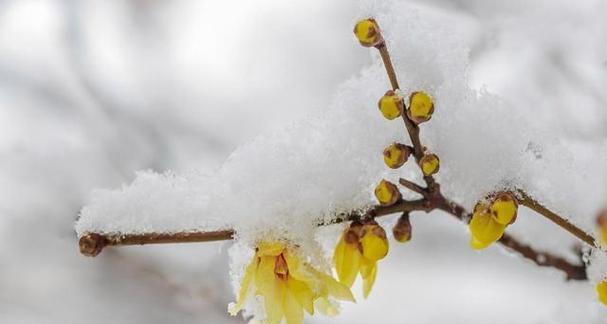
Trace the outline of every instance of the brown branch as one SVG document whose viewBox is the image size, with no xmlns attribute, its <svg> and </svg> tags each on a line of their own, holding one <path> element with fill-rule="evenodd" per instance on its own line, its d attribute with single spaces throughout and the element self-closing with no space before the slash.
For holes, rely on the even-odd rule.
<svg viewBox="0 0 607 324">
<path fill-rule="evenodd" d="M 379 51 L 383 62 L 393 90 L 399 89 L 399 87 L 395 71 L 391 61 L 391 59 L 384 39 L 376 47 Z"/>
<path fill-rule="evenodd" d="M 121 234 L 110 234 L 104 235 L 96 233 L 89 233 L 82 236 L 79 241 L 80 252 L 84 255 L 93 257 L 98 255 L 106 246 L 140 245 L 153 244 L 184 243 L 207 242 L 233 239 L 234 234 L 234 230 L 225 230 L 206 232 L 190 232 L 168 233 Z"/>
<path fill-rule="evenodd" d="M 399 183 L 406 188 L 423 196 L 423 197 L 427 197 L 428 195 L 428 191 L 424 188 L 417 184 L 413 182 L 403 178 L 401 178 L 400 180 L 399 178 Z"/>
<path fill-rule="evenodd" d="M 423 211 L 428 213 L 437 208 L 467 223 L 471 215 L 460 205 L 444 197 L 441 192 L 440 186 L 432 176 L 425 176 L 426 188 L 404 179 L 400 179 L 400 183 L 407 188 L 422 195 L 425 198 L 412 201 L 402 200 L 390 206 L 375 206 L 365 211 L 360 210 L 339 214 L 333 220 L 319 222 L 317 226 L 322 226 L 364 219 L 374 218 L 397 213 L 416 211 Z M 80 250 L 82 254 L 89 256 L 96 256 L 107 246 L 132 245 L 171 243 L 204 242 L 233 239 L 235 231 L 229 229 L 224 231 L 206 232 L 130 234 L 103 235 L 95 233 L 86 234 L 80 238 Z M 530 246 L 519 242 L 514 238 L 505 234 L 498 242 L 539 266 L 546 267 L 551 267 L 565 272 L 568 280 L 587 280 L 584 264 L 579 265 L 573 264 L 562 258 L 549 253 L 536 251 Z M 519 192 L 521 204 L 543 215 L 555 223 L 590 245 L 594 246 L 594 239 L 582 230 L 546 208 L 520 190 Z M 424 148 L 421 142 L 419 127 L 403 112 L 403 121 L 412 144 L 415 158 L 418 164 L 424 153 Z M 393 90 L 398 90 L 399 86 L 386 44 L 383 40 L 377 47 L 380 53 Z"/>
<path fill-rule="evenodd" d="M 523 244 L 519 242 L 512 237 L 506 234 L 501 238 L 498 242 L 512 250 L 517 252 L 526 259 L 530 260 L 537 265 L 541 267 L 550 267 L 558 269 L 564 272 L 567 280 L 587 280 L 586 267 L 584 263 L 577 265 L 573 264 L 562 258 L 549 253 L 536 251 L 528 245 Z"/>
<path fill-rule="evenodd" d="M 579 239 L 592 247 L 597 247 L 598 245 L 593 236 L 585 232 L 585 231 L 573 224 L 563 217 L 550 210 L 534 199 L 522 190 L 516 190 L 519 196 L 518 199 L 519 204 L 524 206 L 547 218 L 554 223 L 572 234 Z"/>
</svg>

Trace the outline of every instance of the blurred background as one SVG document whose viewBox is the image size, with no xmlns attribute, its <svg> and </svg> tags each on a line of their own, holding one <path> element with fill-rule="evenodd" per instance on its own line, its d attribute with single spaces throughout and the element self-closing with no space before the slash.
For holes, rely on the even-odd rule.
<svg viewBox="0 0 607 324">
<path fill-rule="evenodd" d="M 225 309 L 234 298 L 228 273 L 227 243 L 134 247 L 107 250 L 95 259 L 80 256 L 73 224 L 92 189 L 118 187 L 133 180 L 137 169 L 184 171 L 193 168 L 209 171 L 216 169 L 234 148 L 251 140 L 254 136 L 326 108 L 339 84 L 370 64 L 370 51 L 362 50 L 352 35 L 352 26 L 362 11 L 359 4 L 344 0 L 242 1 L 131 0 L 115 1 L 0 0 L 0 323 L 242 323 L 242 317 L 230 318 Z M 364 302 L 357 287 L 358 305 L 344 305 L 341 316 L 334 319 L 316 317 L 305 320 L 310 323 L 588 323 L 603 323 L 607 314 L 596 300 L 594 288 L 586 283 L 565 282 L 562 274 L 534 266 L 495 247 L 478 254 L 469 248 L 466 229 L 450 219 L 420 215 L 414 218 L 414 241 L 398 248 L 382 263 L 374 293 Z M 573 140 L 600 141 L 607 140 L 607 4 L 601 0 L 557 1 L 411 0 L 412 11 L 445 18 L 465 34 L 471 59 L 470 78 L 475 88 L 487 90 L 533 108 L 534 102 L 547 101 L 554 106 L 545 120 Z M 570 243 L 547 223 L 545 237 Z"/>
</svg>

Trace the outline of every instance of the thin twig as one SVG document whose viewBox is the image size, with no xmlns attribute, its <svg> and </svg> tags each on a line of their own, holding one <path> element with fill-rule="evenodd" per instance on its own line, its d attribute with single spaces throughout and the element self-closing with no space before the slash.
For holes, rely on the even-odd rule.
<svg viewBox="0 0 607 324">
<path fill-rule="evenodd" d="M 422 195 L 422 196 L 427 197 L 428 193 L 426 189 L 415 183 L 406 179 L 402 178 L 400 180 L 399 178 L 399 183 L 408 189 L 412 191 Z"/>
<path fill-rule="evenodd" d="M 549 253 L 536 251 L 528 245 L 523 244 L 519 242 L 512 237 L 506 234 L 505 233 L 499 241 L 499 242 L 510 249 L 517 252 L 526 259 L 530 260 L 537 265 L 541 267 L 552 267 L 563 271 L 566 275 L 566 280 L 587 280 L 586 266 L 583 262 L 579 265 L 572 264 L 563 258 L 555 256 Z"/>
<path fill-rule="evenodd" d="M 572 234 L 579 239 L 592 247 L 596 247 L 598 246 L 593 236 L 587 233 L 583 230 L 570 222 L 568 220 L 552 211 L 534 199 L 522 190 L 516 190 L 519 196 L 518 203 L 528 208 L 545 217 L 554 223 Z"/>
<path fill-rule="evenodd" d="M 425 176 L 426 188 L 404 179 L 399 179 L 402 185 L 415 192 L 422 194 L 424 198 L 412 201 L 402 200 L 390 206 L 375 206 L 365 211 L 358 210 L 340 214 L 332 220 L 319 222 L 317 226 L 322 226 L 364 219 L 374 218 L 397 213 L 416 211 L 423 211 L 428 213 L 436 209 L 441 210 L 468 224 L 470 213 L 460 205 L 448 199 L 442 195 L 439 185 L 432 176 Z M 96 233 L 88 233 L 80 238 L 80 250 L 82 254 L 89 256 L 96 256 L 107 246 L 171 243 L 204 242 L 233 239 L 235 232 L 231 229 L 221 231 L 205 232 L 130 234 L 103 235 Z M 540 252 L 510 236 L 505 234 L 498 242 L 538 265 L 544 267 L 551 267 L 565 272 L 568 280 L 586 280 L 585 264 L 578 265 L 573 264 L 562 258 L 546 252 Z M 537 202 L 522 191 L 519 191 L 520 203 L 546 217 L 590 245 L 595 246 L 594 238 L 582 230 Z M 424 153 L 424 148 L 420 140 L 419 127 L 403 112 L 403 120 L 412 144 L 415 158 L 418 164 Z M 393 89 L 398 90 L 399 86 L 385 41 L 377 46 L 380 53 Z"/>
<path fill-rule="evenodd" d="M 393 90 L 395 90 L 399 89 L 399 87 L 395 71 L 393 66 L 391 60 L 385 41 L 380 42 L 376 47 L 379 51 L 383 62 Z"/>
</svg>

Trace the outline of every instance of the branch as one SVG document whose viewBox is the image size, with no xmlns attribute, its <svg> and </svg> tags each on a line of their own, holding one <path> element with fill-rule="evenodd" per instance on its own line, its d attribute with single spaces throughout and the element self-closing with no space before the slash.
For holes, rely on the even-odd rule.
<svg viewBox="0 0 607 324">
<path fill-rule="evenodd" d="M 96 256 L 107 246 L 141 245 L 150 244 L 184 243 L 207 242 L 233 239 L 235 231 L 231 229 L 218 231 L 201 232 L 160 233 L 128 234 L 110 234 L 104 235 L 96 233 L 89 233 L 82 236 L 79 240 L 79 246 L 81 254 L 92 257 Z"/>
<path fill-rule="evenodd" d="M 593 236 L 585 232 L 585 231 L 573 224 L 563 217 L 550 210 L 534 199 L 529 196 L 525 191 L 519 189 L 517 192 L 519 196 L 518 203 L 545 217 L 557 225 L 564 229 L 592 247 L 597 247 L 598 245 Z"/>
<path fill-rule="evenodd" d="M 502 238 L 498 242 L 512 250 L 518 252 L 523 257 L 531 261 L 541 267 L 550 267 L 558 269 L 564 272 L 567 280 L 588 280 L 586 272 L 586 267 L 584 263 L 580 265 L 576 265 L 569 262 L 563 258 L 556 256 L 546 252 L 538 252 L 528 245 L 522 244 L 507 234 L 504 234 Z"/>
<path fill-rule="evenodd" d="M 440 186 L 432 176 L 425 176 L 426 189 L 406 179 L 400 179 L 401 185 L 423 196 L 423 199 L 410 201 L 401 200 L 390 206 L 374 206 L 366 210 L 357 210 L 339 214 L 334 219 L 327 222 L 319 222 L 317 226 L 322 226 L 365 219 L 370 219 L 392 214 L 415 211 L 423 211 L 428 213 L 436 209 L 441 210 L 457 218 L 465 223 L 469 222 L 470 214 L 465 208 L 443 196 Z M 230 229 L 219 231 L 203 232 L 159 233 L 137 234 L 107 234 L 89 233 L 81 237 L 79 243 L 81 253 L 88 256 L 96 256 L 107 246 L 202 242 L 225 240 L 233 239 L 235 231 Z M 585 264 L 577 265 L 569 262 L 563 258 L 544 252 L 540 252 L 508 235 L 504 235 L 498 242 L 541 267 L 550 267 L 563 271 L 566 275 L 568 280 L 586 280 Z M 519 203 L 541 214 L 590 245 L 595 246 L 593 237 L 537 202 L 524 192 L 519 189 Z M 424 147 L 421 142 L 419 127 L 404 112 L 402 115 L 405 126 L 413 147 L 413 153 L 418 164 L 424 154 Z M 386 44 L 384 40 L 375 47 L 380 51 L 392 88 L 398 90 L 399 86 Z"/>
</svg>

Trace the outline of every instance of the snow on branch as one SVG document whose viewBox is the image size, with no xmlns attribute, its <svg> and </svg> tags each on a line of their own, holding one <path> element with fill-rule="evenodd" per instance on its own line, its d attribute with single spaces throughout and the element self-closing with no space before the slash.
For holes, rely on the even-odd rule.
<svg viewBox="0 0 607 324">
<path fill-rule="evenodd" d="M 279 131 L 261 136 L 236 150 L 217 173 L 206 175 L 194 172 L 183 177 L 170 174 L 140 173 L 134 183 L 117 191 L 99 191 L 82 211 L 76 227 L 80 240 L 80 250 L 84 255 L 95 256 L 106 246 L 199 242 L 234 239 L 246 246 L 256 247 L 253 265 L 260 260 L 260 244 L 275 241 L 281 252 L 269 249 L 276 260 L 277 277 L 285 279 L 287 257 L 292 252 L 288 246 L 295 246 L 310 256 L 316 243 L 315 234 L 318 226 L 349 223 L 337 246 L 355 246 L 365 257 L 369 242 L 380 260 L 387 252 L 387 238 L 375 218 L 395 214 L 403 215 L 394 230 L 398 241 L 409 241 L 412 229 L 408 219 L 413 212 L 441 211 L 466 223 L 470 230 L 472 248 L 482 249 L 496 242 L 538 265 L 561 270 L 569 280 L 596 280 L 602 275 L 589 278 L 585 261 L 571 262 L 553 252 L 542 252 L 504 232 L 516 226 L 518 206 L 522 205 L 541 215 L 585 243 L 599 261 L 604 259 L 603 252 L 589 229 L 594 228 L 594 213 L 602 198 L 603 192 L 587 190 L 587 172 L 599 170 L 607 155 L 600 151 L 595 159 L 581 162 L 565 144 L 526 123 L 523 114 L 493 96 L 470 89 L 467 84 L 467 53 L 450 34 L 415 16 L 390 21 L 387 35 L 380 33 L 378 24 L 370 18 L 360 22 L 354 31 L 362 45 L 378 49 L 377 62 L 341 88 L 331 109 Z M 373 283 L 369 276 L 370 270 L 360 269 L 367 295 Z M 349 270 L 336 267 L 340 281 L 351 284 Z M 386 92 L 384 68 L 393 89 Z M 388 42 L 398 54 L 393 58 L 388 52 Z M 404 132 L 409 143 L 400 143 Z M 377 104 L 381 113 L 369 108 Z M 581 191 L 584 197 L 570 198 Z M 242 285 L 248 285 L 246 272 Z M 384 159 L 379 158 L 384 147 Z"/>
</svg>

